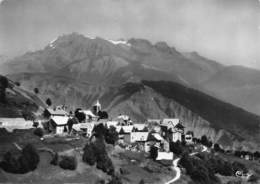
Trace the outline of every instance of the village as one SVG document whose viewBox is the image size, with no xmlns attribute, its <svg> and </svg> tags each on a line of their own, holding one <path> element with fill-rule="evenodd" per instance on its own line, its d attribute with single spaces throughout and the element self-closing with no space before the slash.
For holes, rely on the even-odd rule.
<svg viewBox="0 0 260 184">
<path fill-rule="evenodd" d="M 101 103 L 97 100 L 90 109 L 76 109 L 74 113 L 68 112 L 66 106 L 62 105 L 54 107 L 49 107 L 44 110 L 41 116 L 33 120 L 26 120 L 22 118 L 0 118 L 0 128 L 4 128 L 8 131 L 11 132 L 16 129 L 30 129 L 34 128 L 34 134 L 39 136 L 41 141 L 46 141 L 51 140 L 54 138 L 60 138 L 69 140 L 82 138 L 90 140 L 94 137 L 95 129 L 100 125 L 106 129 L 111 131 L 111 139 L 115 138 L 111 143 L 116 144 L 126 151 L 138 153 L 144 153 L 155 161 L 167 161 L 172 165 L 172 169 L 176 172 L 176 176 L 169 183 L 180 178 L 181 174 L 178 163 L 182 147 L 187 147 L 191 156 L 200 152 L 210 152 L 217 149 L 221 152 L 222 151 L 220 147 L 216 148 L 210 141 L 198 142 L 199 141 L 191 130 L 185 130 L 183 123 L 179 118 L 148 119 L 144 122 L 134 122 L 128 114 L 119 114 L 115 117 L 109 117 L 106 111 L 103 111 Z M 252 174 L 238 170 L 234 176 L 247 180 Z M 252 160 L 253 156 L 249 154 L 241 154 L 238 156 L 246 160 Z M 19 146 L 15 142 L 14 144 L 19 148 Z"/>
<path fill-rule="evenodd" d="M 189 131 L 185 132 L 185 128 L 179 118 L 152 119 L 148 119 L 147 122 L 141 123 L 137 122 L 133 122 L 129 116 L 124 114 L 120 114 L 114 118 L 108 118 L 108 115 L 102 115 L 102 107 L 98 99 L 91 109 L 77 109 L 74 114 L 68 113 L 65 106 L 57 106 L 53 108 L 50 107 L 45 109 L 43 114 L 44 118 L 39 118 L 33 121 L 25 121 L 18 118 L 16 122 L 15 121 L 4 123 L 0 126 L 10 130 L 17 129 L 24 129 L 33 127 L 40 128 L 47 130 L 48 133 L 42 135 L 41 140 L 52 137 L 59 137 L 74 136 L 78 137 L 82 136 L 89 138 L 92 136 L 94 127 L 102 123 L 107 128 L 114 128 L 118 135 L 118 144 L 128 150 L 140 152 L 142 151 L 149 153 L 151 147 L 157 147 L 158 152 L 156 160 L 173 160 L 174 154 L 170 150 L 170 142 L 184 141 L 188 144 L 193 144 L 193 132 Z"/>
<path fill-rule="evenodd" d="M 104 111 L 102 111 L 102 106 L 98 99 L 90 109 L 83 109 L 79 108 L 75 110 L 74 115 L 71 111 L 67 112 L 67 107 L 64 105 L 46 108 L 41 116 L 33 120 L 30 120 L 22 118 L 0 118 L 0 128 L 4 128 L 8 131 L 11 132 L 16 129 L 25 129 L 38 128 L 46 131 L 40 133 L 41 140 L 47 139 L 53 137 L 63 137 L 70 136 L 91 138 L 94 132 L 93 131 L 97 125 L 102 124 L 107 128 L 114 128 L 118 135 L 118 144 L 128 150 L 140 152 L 142 151 L 149 153 L 151 147 L 156 147 L 158 152 L 156 160 L 173 160 L 174 155 L 170 150 L 170 143 L 183 142 L 188 145 L 194 145 L 198 140 L 190 130 L 186 131 L 180 119 L 176 118 L 151 119 L 147 119 L 146 122 L 133 122 L 129 116 L 125 114 L 120 114 L 116 117 L 108 117 L 108 114 Z M 253 160 L 253 154 L 242 153 L 238 156 L 247 160 Z M 229 153 L 230 149 L 226 152 Z M 212 142 L 211 145 L 213 147 Z"/>
</svg>

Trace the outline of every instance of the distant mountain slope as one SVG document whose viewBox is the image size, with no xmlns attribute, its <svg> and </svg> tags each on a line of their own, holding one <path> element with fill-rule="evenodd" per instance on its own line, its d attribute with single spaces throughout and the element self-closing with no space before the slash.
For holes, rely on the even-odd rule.
<svg viewBox="0 0 260 184">
<path fill-rule="evenodd" d="M 224 66 L 217 62 L 206 58 L 202 56 L 201 56 L 196 52 L 185 52 L 187 53 L 182 53 L 184 56 L 185 57 L 191 61 L 191 62 L 196 63 L 199 67 L 200 65 L 201 70 L 202 70 L 208 74 L 206 75 L 210 76 L 206 79 L 213 77 L 212 76 L 215 74 L 220 71 L 224 69 L 225 66 Z"/>
<path fill-rule="evenodd" d="M 192 61 L 174 48 L 169 46 L 164 42 L 159 42 L 153 45 L 149 41 L 141 39 L 130 39 L 129 42 L 133 46 L 130 48 L 136 52 L 133 53 L 137 53 L 137 59 L 146 65 L 158 68 L 166 72 L 178 74 L 177 75 L 186 82 L 186 85 L 189 84 L 191 85 L 199 83 L 209 78 L 212 74 L 205 65 L 196 63 Z M 214 70 L 218 71 L 218 67 Z M 212 67 L 216 67 L 213 64 Z M 209 61 L 209 66 L 211 63 Z"/>
<path fill-rule="evenodd" d="M 217 97 L 235 105 L 239 106 L 253 113 L 260 114 L 260 71 L 240 66 L 230 66 L 220 71 L 213 76 L 209 79 L 201 84 L 205 91 L 209 91 L 209 92 Z"/>
<path fill-rule="evenodd" d="M 119 86 L 126 82 L 137 82 L 143 80 L 159 80 L 176 82 L 196 89 L 243 108 L 249 111 L 260 115 L 260 104 L 259 71 L 237 66 L 224 66 L 214 61 L 201 56 L 197 52 L 186 53 L 182 53 L 171 47 L 164 42 L 158 42 L 153 44 L 147 40 L 141 39 L 134 39 L 114 41 L 101 38 L 91 38 L 75 33 L 63 35 L 54 40 L 41 50 L 34 52 L 29 52 L 23 55 L 7 61 L 3 64 L 0 64 L 0 74 L 7 74 L 12 79 L 18 80 L 26 85 L 31 90 L 36 87 L 41 88 L 43 98 L 54 97 L 51 87 L 57 85 L 48 77 L 52 75 L 53 81 L 62 81 L 73 88 L 73 83 L 82 83 L 83 85 L 102 86 L 101 88 L 106 88 L 110 86 Z M 44 81 L 46 77 L 50 83 L 48 92 L 45 88 L 47 84 Z M 85 89 L 85 87 L 75 90 L 75 93 L 82 93 Z M 63 102 L 63 97 L 58 96 L 57 103 Z M 38 74 L 43 77 L 42 79 L 37 76 Z M 27 79 L 23 77 L 27 75 Z"/>
<path fill-rule="evenodd" d="M 9 80 L 9 82 L 8 86 L 6 90 L 6 101 L 7 102 L 3 103 L 0 102 L 0 117 L 8 117 L 10 118 L 23 117 L 24 113 L 28 115 L 38 111 L 40 108 L 44 108 L 46 106 L 45 105 L 37 96 L 30 92 L 16 85 L 13 81 Z"/>
<path fill-rule="evenodd" d="M 54 104 L 67 103 L 73 107 L 89 105 L 89 99 L 96 98 L 106 92 L 108 87 L 115 86 L 119 86 L 127 82 L 137 82 L 143 80 L 161 80 L 177 82 L 189 86 L 207 78 L 212 75 L 212 71 L 207 71 L 207 67 L 203 70 L 206 60 L 201 64 L 190 61 L 174 48 L 170 47 L 165 42 L 159 42 L 153 45 L 149 41 L 141 39 L 131 39 L 128 41 L 113 41 L 100 38 L 89 38 L 76 33 L 68 34 L 59 37 L 48 45 L 42 50 L 34 52 L 30 52 L 5 63 L 0 67 L 0 71 L 7 74 L 12 80 L 21 82 L 27 89 L 32 90 L 36 87 L 40 89 L 40 95 L 44 100 L 48 97 L 55 100 Z"/>
<path fill-rule="evenodd" d="M 176 117 L 180 118 L 184 123 L 185 127 L 189 130 L 193 130 L 198 137 L 205 134 L 225 146 L 240 146 L 249 148 L 260 149 L 260 117 L 245 111 L 232 105 L 223 102 L 195 90 L 183 86 L 176 83 L 159 81 L 145 81 L 142 83 L 132 83 L 123 85 L 119 90 L 112 89 L 100 99 L 112 116 L 121 113 L 126 113 L 137 120 L 143 120 L 147 118 L 153 118 Z"/>
<path fill-rule="evenodd" d="M 146 70 L 156 72 L 158 72 L 154 75 L 149 75 L 149 77 L 156 76 L 161 79 L 175 81 L 188 85 L 196 84 L 208 79 L 213 73 L 219 71 L 219 66 L 213 63 L 209 60 L 204 59 L 203 62 L 194 62 L 193 57 L 191 60 L 187 57 L 183 55 L 174 48 L 169 46 L 164 42 L 159 42 L 153 45 L 149 41 L 141 39 L 131 39 L 127 41 L 113 41 L 100 38 L 89 38 L 73 32 L 72 34 L 60 36 L 42 50 L 34 52 L 30 52 L 7 62 L 1 66 L 0 72 L 4 74 L 33 73 L 52 73 L 69 76 L 78 79 L 103 81 L 104 78 L 110 77 L 116 72 L 121 69 L 129 70 L 134 73 L 133 66 L 143 67 L 143 71 L 138 73 L 147 76 Z M 121 76 L 117 76 L 117 78 L 121 78 Z M 124 73 L 123 76 L 128 75 Z"/>
</svg>

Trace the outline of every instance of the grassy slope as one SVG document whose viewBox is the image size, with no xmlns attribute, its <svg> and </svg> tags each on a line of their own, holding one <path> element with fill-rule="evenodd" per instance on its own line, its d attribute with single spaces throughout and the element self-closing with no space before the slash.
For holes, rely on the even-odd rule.
<svg viewBox="0 0 260 184">
<path fill-rule="evenodd" d="M 12 133 L 9 133 L 0 128 L 0 161 L 4 153 L 8 150 L 15 149 L 14 145 L 11 143 L 16 143 L 22 147 L 28 143 L 32 144 L 37 148 L 49 148 L 57 152 L 62 153 L 72 154 L 76 156 L 78 161 L 78 165 L 76 171 L 67 171 L 49 164 L 52 157 L 46 152 L 40 152 L 41 160 L 39 165 L 35 171 L 25 174 L 12 174 L 4 172 L 0 168 L 0 182 L 29 183 L 67 183 L 71 182 L 91 184 L 95 184 L 98 180 L 105 179 L 110 179 L 107 175 L 93 166 L 92 167 L 82 162 L 82 154 L 78 151 L 73 151 L 74 148 L 83 148 L 88 140 L 84 138 L 78 140 L 66 141 L 65 138 L 58 138 L 46 139 L 43 141 L 38 137 L 33 134 L 33 129 L 27 130 L 17 130 Z M 107 149 L 117 171 L 122 168 L 128 171 L 128 173 L 122 176 L 124 183 L 135 184 L 139 182 L 142 178 L 146 182 L 155 184 L 162 183 L 173 177 L 174 173 L 167 167 L 149 160 L 148 161 L 143 153 L 135 153 L 128 151 L 126 152 L 118 147 L 114 148 L 113 146 L 107 145 Z M 157 171 L 152 173 L 143 168 L 149 164 Z M 138 161 L 134 163 L 130 161 L 134 159 Z"/>
<path fill-rule="evenodd" d="M 123 181 L 123 183 L 135 184 L 140 182 L 143 179 L 145 183 L 158 184 L 164 183 L 174 177 L 175 173 L 175 172 L 170 169 L 170 167 L 155 162 L 146 157 L 148 156 L 147 155 L 141 152 L 140 153 L 136 152 L 126 151 L 123 150 L 118 147 L 116 147 L 112 153 L 111 156 L 113 162 L 117 169 L 122 168 L 126 173 L 122 175 Z M 150 168 L 150 170 L 148 169 L 146 168 Z M 133 162 L 130 161 L 132 160 Z"/>
<path fill-rule="evenodd" d="M 7 89 L 6 90 L 6 96 L 7 102 L 5 103 L 0 103 L 0 117 L 7 117 L 11 118 L 22 117 L 22 112 L 25 111 L 32 113 L 32 112 L 36 112 L 39 108 L 40 107 L 45 107 L 45 105 L 40 98 L 31 92 L 28 91 L 19 86 L 15 85 L 13 81 L 9 80 L 9 84 Z"/>
<path fill-rule="evenodd" d="M 76 170 L 74 171 L 64 170 L 57 166 L 50 165 L 49 162 L 51 161 L 52 157 L 49 153 L 43 152 L 40 153 L 40 158 L 41 160 L 36 170 L 32 172 L 25 174 L 13 174 L 7 173 L 2 171 L 2 175 L 0 170 L 0 178 L 3 178 L 1 182 L 27 183 L 38 183 L 43 184 L 48 183 L 52 184 L 67 183 L 79 183 L 94 184 L 98 181 L 103 179 L 107 179 L 110 177 L 106 175 L 106 174 L 99 170 L 93 167 L 91 167 L 83 163 L 82 162 L 78 162 L 78 166 Z M 82 157 L 78 154 L 76 154 L 77 158 L 80 161 Z"/>
<path fill-rule="evenodd" d="M 67 171 L 49 164 L 51 160 L 52 156 L 45 152 L 39 152 L 41 159 L 40 163 L 35 171 L 25 174 L 12 174 L 4 172 L 0 168 L 0 182 L 29 183 L 54 183 L 52 184 L 70 182 L 94 183 L 98 180 L 104 178 L 108 178 L 108 176 L 102 172 L 81 162 L 81 156 L 78 152 L 74 152 L 78 159 L 78 167 L 76 171 Z M 70 150 L 77 147 L 81 147 L 85 145 L 86 140 L 85 139 L 66 141 L 65 138 L 54 138 L 43 141 L 41 141 L 39 137 L 33 134 L 33 129 L 27 130 L 16 130 L 12 133 L 9 133 L 1 129 L 0 138 L 0 161 L 3 155 L 6 151 L 11 149 L 15 149 L 13 143 L 16 143 L 22 147 L 28 143 L 32 144 L 37 148 L 49 148 L 56 152 L 60 152 L 61 153 L 67 150 Z"/>
</svg>

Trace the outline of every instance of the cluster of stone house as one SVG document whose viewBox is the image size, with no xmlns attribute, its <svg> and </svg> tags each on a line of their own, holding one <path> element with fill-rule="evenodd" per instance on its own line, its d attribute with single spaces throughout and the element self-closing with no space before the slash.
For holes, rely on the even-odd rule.
<svg viewBox="0 0 260 184">
<path fill-rule="evenodd" d="M 154 131 L 159 132 L 161 133 L 162 137 L 163 137 L 169 142 L 185 141 L 185 142 L 189 144 L 193 144 L 193 139 L 194 135 L 192 131 L 187 131 L 185 134 L 185 128 L 179 118 L 166 118 L 164 119 L 148 119 L 148 123 L 152 124 Z"/>
<path fill-rule="evenodd" d="M 119 116 L 111 120 L 106 119 L 101 121 L 99 120 L 98 113 L 101 109 L 101 105 L 98 100 L 93 106 L 91 110 L 80 110 L 80 112 L 85 114 L 86 118 L 85 122 L 80 122 L 71 114 L 67 112 L 64 106 L 58 106 L 54 108 L 47 108 L 44 112 L 45 121 L 46 122 L 42 123 L 45 129 L 49 130 L 50 133 L 57 135 L 67 135 L 68 133 L 76 135 L 82 135 L 87 137 L 91 137 L 94 127 L 98 124 L 103 123 L 107 128 L 113 126 L 119 135 L 119 143 L 133 148 L 137 150 L 149 152 L 152 145 L 158 148 L 158 159 L 172 159 L 174 154 L 170 153 L 169 146 L 170 142 L 182 141 L 184 138 L 188 142 L 192 143 L 193 134 L 188 132 L 184 135 L 184 127 L 179 119 L 175 118 L 170 118 L 159 120 L 149 120 L 145 123 L 134 123 L 129 116 L 120 114 Z M 32 122 L 30 122 L 30 127 L 32 127 Z M 70 128 L 70 122 L 72 123 Z"/>
<path fill-rule="evenodd" d="M 162 136 L 161 132 L 158 132 L 153 129 L 153 127 L 148 127 L 148 124 L 134 123 L 132 122 L 128 116 L 125 115 L 121 115 L 116 118 L 116 120 L 104 122 L 104 124 L 108 127 L 112 126 L 115 127 L 119 135 L 119 143 L 129 146 L 132 146 L 132 150 L 136 150 L 148 152 L 150 151 L 151 146 L 154 146 L 158 148 L 158 159 L 167 159 L 172 160 L 173 158 L 173 153 L 170 152 L 169 147 L 169 142 L 164 138 Z"/>
<path fill-rule="evenodd" d="M 146 123 L 134 123 L 129 116 L 125 115 L 120 115 L 112 120 L 108 120 L 98 121 L 97 112 L 101 110 L 101 105 L 97 100 L 97 103 L 93 106 L 92 110 L 82 110 L 80 111 L 86 115 L 86 121 L 81 123 L 78 122 L 73 124 L 72 129 L 72 133 L 77 134 L 81 134 L 85 136 L 90 137 L 94 128 L 97 124 L 102 123 L 108 128 L 114 126 L 119 135 L 119 143 L 125 145 L 132 146 L 134 149 L 149 152 L 151 147 L 154 146 L 158 148 L 158 159 L 172 159 L 173 155 L 169 149 L 169 143 L 172 142 L 181 141 L 185 139 L 187 143 L 192 143 L 193 133 L 188 131 L 185 135 L 185 128 L 179 119 L 175 118 L 168 118 L 160 120 L 150 120 Z M 56 134 L 63 134 L 68 132 L 68 121 L 73 118 L 73 117 L 66 112 L 62 107 L 59 107 L 55 109 L 46 109 L 45 114 L 49 117 L 48 126 L 50 131 Z"/>
<path fill-rule="evenodd" d="M 151 146 L 154 146 L 158 148 L 158 160 L 163 159 L 172 159 L 174 154 L 170 152 L 169 145 L 170 142 L 174 142 L 181 141 L 185 140 L 187 143 L 192 144 L 193 142 L 193 132 L 189 131 L 185 134 L 184 127 L 179 119 L 175 118 L 166 119 L 158 120 L 154 121 L 148 120 L 148 123 L 143 124 L 139 123 L 133 123 L 129 117 L 125 115 L 120 115 L 114 120 L 105 122 L 105 125 L 108 127 L 112 126 L 116 128 L 116 130 L 119 134 L 119 142 L 130 145 L 134 145 L 138 147 L 138 149 L 149 153 Z"/>
<path fill-rule="evenodd" d="M 64 106 L 58 106 L 54 108 L 49 108 L 45 109 L 44 114 L 45 118 L 47 118 L 47 121 L 45 127 L 51 132 L 57 135 L 67 135 L 69 131 L 69 127 L 68 123 L 70 119 L 75 121 L 72 127 L 72 133 L 82 133 L 86 135 L 84 136 L 91 136 L 92 132 L 93 129 L 96 124 L 98 124 L 98 116 L 96 115 L 99 110 L 101 110 L 101 106 L 98 100 L 97 103 L 94 105 L 92 110 L 80 110 L 79 112 L 85 113 L 86 119 L 83 123 L 79 123 L 77 119 L 72 115 L 67 112 L 63 107 Z"/>
</svg>

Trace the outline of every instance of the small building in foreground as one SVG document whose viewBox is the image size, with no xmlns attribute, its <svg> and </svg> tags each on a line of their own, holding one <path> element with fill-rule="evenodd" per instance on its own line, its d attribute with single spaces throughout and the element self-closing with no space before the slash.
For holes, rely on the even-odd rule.
<svg viewBox="0 0 260 184">
<path fill-rule="evenodd" d="M 68 131 L 67 122 L 68 124 L 69 117 L 65 116 L 55 116 L 51 118 L 48 123 L 49 125 L 49 130 L 56 134 L 62 134 Z"/>
<path fill-rule="evenodd" d="M 87 137 L 91 137 L 92 135 L 93 130 L 95 126 L 95 123 L 81 123 L 77 124 L 73 124 L 73 128 L 72 126 L 73 132 L 75 132 L 76 134 L 80 134 Z"/>
<path fill-rule="evenodd" d="M 52 108 L 54 109 L 50 108 L 46 108 L 44 111 L 44 116 L 47 118 L 51 118 L 55 116 L 64 117 L 64 116 L 68 116 L 70 114 L 63 109 L 61 108 Z"/>
</svg>

